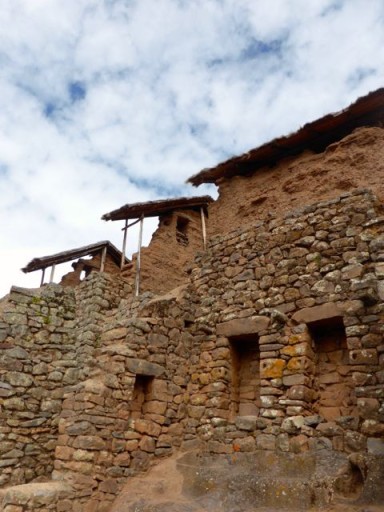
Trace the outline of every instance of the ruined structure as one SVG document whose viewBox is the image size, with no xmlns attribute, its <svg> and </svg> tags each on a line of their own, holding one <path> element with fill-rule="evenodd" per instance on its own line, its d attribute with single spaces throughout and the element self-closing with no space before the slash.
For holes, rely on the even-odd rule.
<svg viewBox="0 0 384 512">
<path fill-rule="evenodd" d="M 41 287 L 44 283 L 46 268 L 51 268 L 49 282 L 53 283 L 55 269 L 57 265 L 71 261 L 78 260 L 72 264 L 73 270 L 64 275 L 59 283 L 63 286 L 69 286 L 74 287 L 80 284 L 80 282 L 92 272 L 97 271 L 118 274 L 122 266 L 130 264 L 129 262 L 121 252 L 109 241 L 102 241 L 97 243 L 66 251 L 52 255 L 33 259 L 21 270 L 25 273 L 33 272 L 38 270 L 42 270 Z"/>
<path fill-rule="evenodd" d="M 192 510 L 245 511 L 261 506 L 298 510 L 347 502 L 349 511 L 359 504 L 384 504 L 384 217 L 382 208 L 384 167 L 384 89 L 359 100 L 343 112 L 312 122 L 291 136 L 284 137 L 190 178 L 194 185 L 211 181 L 219 186 L 219 200 L 206 205 L 208 241 L 205 250 L 195 210 L 186 217 L 196 227 L 187 234 L 188 244 L 176 234 L 180 214 L 171 209 L 160 221 L 159 230 L 142 256 L 149 255 L 138 297 L 134 295 L 135 281 L 133 266 L 116 273 L 93 272 L 75 288 L 52 284 L 33 290 L 13 287 L 7 300 L 0 301 L 0 454 L 0 498 L 4 512 L 41 511 L 75 512 Z M 150 260 L 157 267 L 168 244 L 166 232 L 181 249 L 194 246 L 193 255 L 176 260 L 166 280 L 150 279 Z M 172 250 L 165 259 L 172 262 Z"/>
</svg>

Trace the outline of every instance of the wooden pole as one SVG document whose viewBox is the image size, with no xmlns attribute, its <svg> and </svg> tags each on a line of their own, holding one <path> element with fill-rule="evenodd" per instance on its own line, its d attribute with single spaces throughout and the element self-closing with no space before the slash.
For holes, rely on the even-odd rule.
<svg viewBox="0 0 384 512">
<path fill-rule="evenodd" d="M 102 250 L 101 259 L 100 272 L 104 272 L 106 256 L 107 252 L 107 246 L 105 246 Z"/>
<path fill-rule="evenodd" d="M 139 240 L 138 245 L 138 249 L 136 265 L 136 275 L 135 290 L 135 294 L 136 298 L 139 294 L 140 286 L 140 281 L 141 259 L 141 251 L 142 241 L 143 227 L 144 215 L 141 215 L 140 220 Z"/>
<path fill-rule="evenodd" d="M 52 283 L 53 281 L 55 269 L 55 265 L 52 265 L 51 269 L 50 278 L 49 282 Z"/>
<path fill-rule="evenodd" d="M 124 264 L 125 260 L 126 246 L 127 237 L 128 225 L 128 219 L 126 219 L 125 222 L 124 234 L 123 238 L 122 255 L 121 260 L 120 269 L 123 269 Z"/>
<path fill-rule="evenodd" d="M 42 286 L 44 284 L 45 272 L 45 268 L 42 269 L 42 274 L 40 286 Z"/>
<path fill-rule="evenodd" d="M 202 231 L 203 241 L 203 247 L 205 251 L 206 249 L 206 228 L 205 219 L 204 208 L 202 207 L 200 208 L 201 216 Z"/>
</svg>

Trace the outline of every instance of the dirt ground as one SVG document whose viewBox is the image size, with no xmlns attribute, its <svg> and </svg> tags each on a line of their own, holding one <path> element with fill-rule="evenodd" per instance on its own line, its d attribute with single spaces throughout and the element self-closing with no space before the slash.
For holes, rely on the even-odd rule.
<svg viewBox="0 0 384 512">
<path fill-rule="evenodd" d="M 177 454 L 161 462 L 144 475 L 135 477 L 129 481 L 112 506 L 111 512 L 204 512 L 208 511 L 213 512 L 278 512 L 282 511 L 329 512 L 384 512 L 384 505 L 368 505 L 349 502 L 339 503 L 321 508 L 312 507 L 307 509 L 300 507 L 293 508 L 279 507 L 255 507 L 251 505 L 251 501 L 245 492 L 243 502 L 241 495 L 238 502 L 235 498 L 235 505 L 230 505 L 231 499 L 227 500 L 225 496 L 226 491 L 225 486 L 217 492 L 217 480 L 212 486 L 209 478 L 203 482 L 204 489 L 202 494 L 201 481 L 198 485 L 194 475 L 198 475 L 198 468 L 192 464 L 185 463 L 182 454 Z"/>
</svg>

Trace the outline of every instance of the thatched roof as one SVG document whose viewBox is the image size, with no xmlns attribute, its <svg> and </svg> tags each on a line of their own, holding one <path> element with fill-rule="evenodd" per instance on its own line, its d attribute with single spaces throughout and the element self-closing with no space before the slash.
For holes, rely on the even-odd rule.
<svg viewBox="0 0 384 512">
<path fill-rule="evenodd" d="M 250 174 L 265 166 L 272 166 L 283 158 L 299 154 L 305 150 L 311 150 L 315 152 L 322 152 L 330 144 L 342 139 L 357 127 L 366 126 L 382 126 L 384 121 L 384 88 L 381 88 L 359 99 L 347 108 L 337 113 L 327 115 L 315 121 L 306 124 L 296 132 L 284 137 L 277 138 L 240 156 L 234 157 L 212 168 L 205 169 L 186 180 L 195 186 L 205 183 L 216 183 L 221 178 L 229 178 L 236 175 L 245 175 Z"/>
<path fill-rule="evenodd" d="M 103 215 L 102 220 L 111 221 L 130 219 L 137 219 L 142 216 L 147 217 L 156 217 L 176 210 L 191 209 L 199 209 L 206 206 L 214 200 L 209 196 L 200 196 L 198 197 L 185 197 L 168 199 L 146 202 L 130 204 L 127 204 L 118 209 Z"/>
<path fill-rule="evenodd" d="M 62 252 L 47 256 L 32 259 L 25 267 L 20 269 L 25 273 L 47 268 L 53 265 L 63 263 L 87 256 L 93 256 L 102 251 L 106 246 L 107 250 L 107 253 L 119 267 L 122 254 L 110 241 L 101 241 L 101 242 Z M 127 264 L 128 260 L 126 260 Z"/>
</svg>

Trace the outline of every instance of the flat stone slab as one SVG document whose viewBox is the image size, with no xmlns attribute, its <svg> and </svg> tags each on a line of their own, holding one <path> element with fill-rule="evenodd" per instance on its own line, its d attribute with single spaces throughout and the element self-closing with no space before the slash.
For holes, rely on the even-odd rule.
<svg viewBox="0 0 384 512">
<path fill-rule="evenodd" d="M 303 323 L 307 324 L 322 320 L 340 317 L 343 316 L 343 313 L 336 303 L 326 303 L 319 306 L 305 308 L 297 312 L 292 316 L 292 320 L 298 323 Z"/>
<path fill-rule="evenodd" d="M 270 323 L 270 319 L 265 316 L 256 316 L 251 318 L 237 319 L 231 320 L 218 324 L 216 330 L 217 334 L 221 336 L 230 337 L 253 334 L 256 334 L 267 329 Z"/>
<path fill-rule="evenodd" d="M 154 377 L 158 377 L 165 372 L 165 368 L 155 363 L 153 363 L 140 359 L 133 358 L 126 360 L 126 367 L 131 373 L 137 374 Z"/>
</svg>

